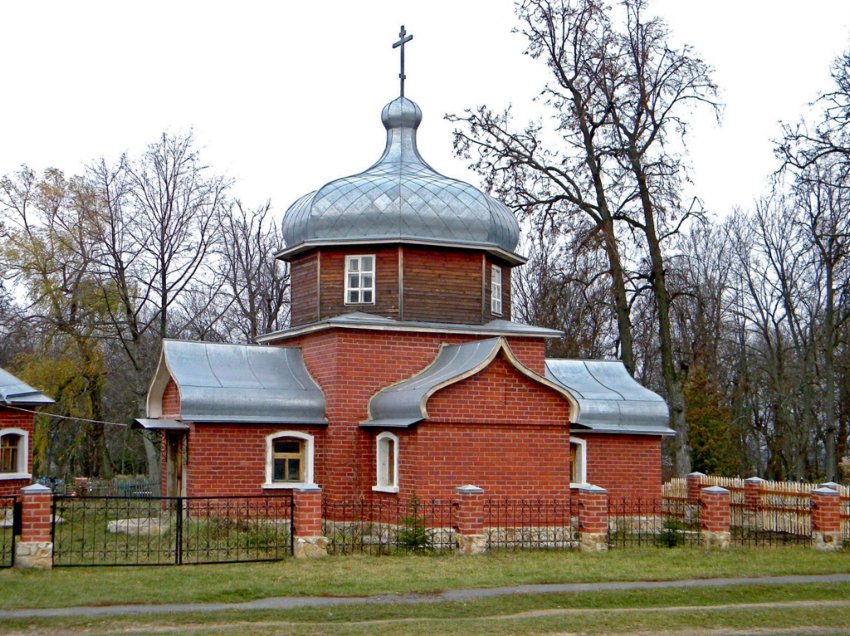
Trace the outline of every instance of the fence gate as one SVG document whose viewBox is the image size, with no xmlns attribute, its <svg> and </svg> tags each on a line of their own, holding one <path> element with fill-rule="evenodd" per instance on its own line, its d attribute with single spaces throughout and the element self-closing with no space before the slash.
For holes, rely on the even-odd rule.
<svg viewBox="0 0 850 636">
<path fill-rule="evenodd" d="M 16 496 L 7 495 L 5 496 L 0 496 L 0 568 L 6 568 L 14 566 L 15 537 L 20 531 L 20 506 Z"/>
<path fill-rule="evenodd" d="M 269 496 L 225 497 L 171 497 L 53 496 L 53 566 L 170 565 L 280 560 L 292 554 L 292 522 L 293 500 L 290 493 Z"/>
</svg>

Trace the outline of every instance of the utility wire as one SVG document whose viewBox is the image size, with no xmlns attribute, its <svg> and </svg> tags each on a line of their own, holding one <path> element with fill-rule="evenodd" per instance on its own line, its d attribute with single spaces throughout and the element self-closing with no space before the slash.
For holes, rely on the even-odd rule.
<svg viewBox="0 0 850 636">
<path fill-rule="evenodd" d="M 38 415 L 44 415 L 55 418 L 69 420 L 112 426 L 122 427 L 126 428 L 130 426 L 125 423 L 110 422 L 84 418 L 72 416 L 68 416 L 33 410 L 15 406 L 5 405 L 5 407 L 10 409 Z"/>
</svg>

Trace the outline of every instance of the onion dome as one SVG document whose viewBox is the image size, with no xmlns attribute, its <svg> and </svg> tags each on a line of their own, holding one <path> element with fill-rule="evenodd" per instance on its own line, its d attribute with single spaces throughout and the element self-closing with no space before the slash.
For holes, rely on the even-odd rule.
<svg viewBox="0 0 850 636">
<path fill-rule="evenodd" d="M 519 225 L 508 207 L 469 184 L 437 173 L 419 154 L 416 141 L 416 131 L 423 117 L 418 105 L 404 97 L 398 97 L 383 108 L 381 119 L 387 131 L 385 151 L 376 163 L 361 173 L 335 180 L 300 198 L 285 212 L 282 228 L 287 247 L 279 256 L 287 258 L 314 246 L 340 244 L 408 243 L 464 247 L 487 250 L 515 263 L 525 261 L 514 253 L 519 237 Z"/>
</svg>

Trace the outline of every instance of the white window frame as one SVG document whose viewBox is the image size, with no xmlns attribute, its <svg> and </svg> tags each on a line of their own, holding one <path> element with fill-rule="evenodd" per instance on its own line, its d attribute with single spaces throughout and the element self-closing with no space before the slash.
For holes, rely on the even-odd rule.
<svg viewBox="0 0 850 636">
<path fill-rule="evenodd" d="M 27 472 L 29 458 L 28 441 L 29 436 L 26 430 L 19 428 L 4 428 L 0 430 L 0 439 L 7 435 L 14 435 L 19 436 L 17 463 L 17 471 L 13 472 L 0 472 L 0 480 L 25 479 L 31 479 L 31 474 Z"/>
<path fill-rule="evenodd" d="M 376 258 L 375 254 L 363 254 L 361 255 L 346 255 L 345 260 L 344 305 L 374 305 L 376 301 Z M 357 273 L 358 279 L 358 287 L 351 287 L 349 284 L 350 280 L 349 278 L 351 263 L 356 261 L 358 264 Z M 364 258 L 372 258 L 372 267 L 368 270 L 362 269 L 362 263 Z M 371 275 L 371 287 L 364 287 L 362 284 L 364 275 Z M 356 292 L 358 301 L 349 301 L 349 295 L 352 291 Z M 371 301 L 364 301 L 363 296 L 366 291 L 371 292 Z"/>
<path fill-rule="evenodd" d="M 580 479 L 580 482 L 572 482 L 572 466 L 570 466 L 571 487 L 579 487 L 587 485 L 587 451 L 586 440 L 579 438 L 571 437 L 570 442 L 571 448 L 573 444 L 577 447 L 576 454 L 578 468 L 576 472 Z"/>
<path fill-rule="evenodd" d="M 312 435 L 297 431 L 279 431 L 266 436 L 265 482 L 261 485 L 263 489 L 281 489 L 302 488 L 308 486 L 314 486 L 314 439 Z M 282 438 L 295 438 L 303 441 L 305 446 L 304 453 L 304 481 L 296 482 L 292 481 L 278 482 L 273 481 L 273 451 L 274 441 Z"/>
<path fill-rule="evenodd" d="M 494 263 L 491 267 L 491 314 L 502 316 L 503 311 L 502 282 L 502 268 Z"/>
<path fill-rule="evenodd" d="M 399 451 L 399 438 L 391 432 L 383 432 L 376 437 L 376 485 L 371 489 L 376 492 L 398 493 L 399 489 L 398 487 L 399 479 L 398 471 Z M 393 483 L 389 483 L 388 474 L 387 444 L 392 443 L 394 447 L 393 460 L 393 474 L 394 478 Z"/>
</svg>

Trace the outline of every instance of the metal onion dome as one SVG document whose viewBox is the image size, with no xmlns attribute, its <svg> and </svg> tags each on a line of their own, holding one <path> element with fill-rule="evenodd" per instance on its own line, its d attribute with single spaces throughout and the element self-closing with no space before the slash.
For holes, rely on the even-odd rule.
<svg viewBox="0 0 850 636">
<path fill-rule="evenodd" d="M 361 173 L 335 180 L 300 198 L 285 213 L 282 228 L 287 247 L 279 256 L 288 257 L 317 245 L 397 242 L 478 248 L 496 253 L 513 262 L 525 260 L 514 253 L 519 237 L 519 227 L 512 211 L 503 204 L 469 184 L 437 173 L 419 154 L 416 141 L 416 131 L 422 119 L 421 109 L 411 100 L 401 96 L 384 106 L 381 117 L 388 134 L 385 150 L 377 162 Z"/>
</svg>

